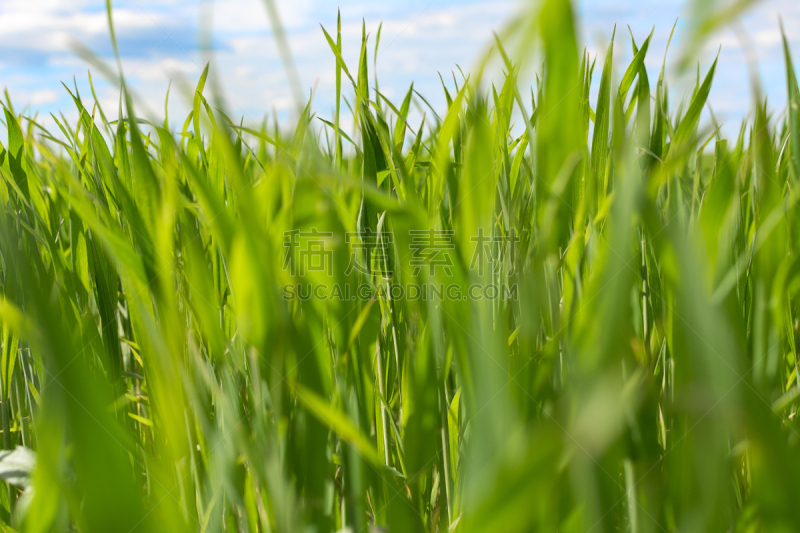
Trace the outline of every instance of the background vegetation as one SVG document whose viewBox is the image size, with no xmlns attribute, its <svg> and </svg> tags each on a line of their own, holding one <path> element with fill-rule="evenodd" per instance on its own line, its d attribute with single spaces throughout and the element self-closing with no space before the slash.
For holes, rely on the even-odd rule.
<svg viewBox="0 0 800 533">
<path fill-rule="evenodd" d="M 401 102 L 390 102 L 369 75 L 375 45 L 365 34 L 358 65 L 344 64 L 338 31 L 326 32 L 337 67 L 337 99 L 332 120 L 311 116 L 307 105 L 293 133 L 275 127 L 250 128 L 227 118 L 222 101 L 205 97 L 206 70 L 194 93 L 193 108 L 179 131 L 137 118 L 127 90 L 114 114 L 87 95 L 72 94 L 81 118 L 73 124 L 54 116 L 61 132 L 52 132 L 3 103 L 8 140 L 0 149 L 0 281 L 2 446 L 2 531 L 337 531 L 795 531 L 800 468 L 796 414 L 800 387 L 798 356 L 800 93 L 786 46 L 787 107 L 774 117 L 753 82 L 753 110 L 735 139 L 722 139 L 718 125 L 700 123 L 717 62 L 698 70 L 696 88 L 677 105 L 669 101 L 663 72 L 649 80 L 644 64 L 651 37 L 629 36 L 635 59 L 628 65 L 615 65 L 610 52 L 601 66 L 579 49 L 570 3 L 548 0 L 511 23 L 488 55 L 504 63 L 506 76 L 497 87 L 480 83 L 482 69 L 442 82 L 449 108 L 427 113 L 422 125 L 405 123 L 412 100 L 426 101 L 411 88 Z M 487 284 L 517 284 L 517 300 L 390 299 L 391 286 L 424 283 Z M 286 266 L 285 231 L 328 231 L 334 269 L 301 275 Z M 454 231 L 453 271 L 414 271 L 411 230 Z M 282 286 L 299 283 L 373 285 L 376 296 L 369 300 L 284 300 Z M 480 230 L 493 237 L 494 267 L 480 273 L 469 267 Z M 737 13 L 713 10 L 694 22 L 696 44 Z M 530 94 L 517 85 L 541 56 L 544 60 Z M 338 128 L 343 104 L 354 113 L 355 132 Z M 370 269 L 344 273 L 353 252 Z M 376 242 L 345 239 L 354 232 L 381 236 Z M 592 103 L 588 88 L 599 75 L 599 97 Z"/>
</svg>

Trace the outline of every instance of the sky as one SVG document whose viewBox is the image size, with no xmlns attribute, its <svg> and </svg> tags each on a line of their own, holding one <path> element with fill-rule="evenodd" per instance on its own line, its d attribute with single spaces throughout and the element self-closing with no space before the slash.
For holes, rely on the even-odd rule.
<svg viewBox="0 0 800 533">
<path fill-rule="evenodd" d="M 136 96 L 138 113 L 151 118 L 162 118 L 167 87 L 172 80 L 169 108 L 171 127 L 180 128 L 189 108 L 187 103 L 206 62 L 211 61 L 211 74 L 205 90 L 222 95 L 231 116 L 259 124 L 267 114 L 289 121 L 296 108 L 272 31 L 264 0 L 115 0 L 113 14 L 123 71 Z M 275 0 L 290 46 L 305 99 L 313 89 L 313 110 L 325 118 L 332 116 L 335 98 L 335 60 L 319 25 L 335 35 L 337 6 L 341 11 L 345 61 L 356 71 L 363 20 L 370 35 L 370 60 L 379 23 L 383 23 L 377 59 L 377 72 L 382 93 L 399 103 L 413 80 L 414 86 L 440 112 L 446 107 L 439 74 L 453 91 L 453 71 L 460 83 L 459 67 L 469 73 L 477 56 L 493 42 L 493 31 L 499 32 L 531 4 L 519 1 L 387 0 L 368 2 L 354 0 Z M 108 114 L 115 116 L 120 94 L 114 84 L 105 79 L 97 60 L 116 70 L 104 0 L 3 0 L 0 4 L 0 84 L 6 88 L 17 112 L 33 116 L 49 129 L 54 125 L 48 114 L 61 112 L 72 121 L 78 116 L 63 83 L 70 87 L 76 83 L 83 98 L 91 95 L 87 73 L 91 69 L 97 97 Z M 725 132 L 735 135 L 752 102 L 752 88 L 743 43 L 747 43 L 757 59 L 759 80 L 776 115 L 786 107 L 785 70 L 777 15 L 781 16 L 796 60 L 800 55 L 800 3 L 795 0 L 767 0 L 753 6 L 739 22 L 712 35 L 701 50 L 694 50 L 703 76 L 720 48 L 719 66 L 709 101 Z M 688 27 L 687 2 L 672 0 L 599 0 L 575 2 L 581 43 L 596 60 L 595 89 L 612 30 L 617 27 L 614 52 L 617 80 L 631 57 L 629 26 L 638 44 L 655 28 L 646 63 L 651 80 L 656 80 L 672 25 L 679 19 L 667 61 L 667 81 L 678 99 L 695 84 L 695 69 L 682 73 L 677 64 Z M 91 50 L 97 59 L 89 61 L 80 49 Z"/>
</svg>

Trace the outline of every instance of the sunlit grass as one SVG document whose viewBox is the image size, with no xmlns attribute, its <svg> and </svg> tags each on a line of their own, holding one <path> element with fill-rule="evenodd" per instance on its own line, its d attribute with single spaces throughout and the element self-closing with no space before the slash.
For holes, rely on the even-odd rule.
<svg viewBox="0 0 800 533">
<path fill-rule="evenodd" d="M 675 109 L 668 100 L 663 68 L 653 81 L 644 66 L 652 35 L 631 38 L 634 58 L 629 65 L 615 65 L 609 52 L 596 74 L 594 58 L 580 52 L 570 5 L 550 0 L 509 26 L 490 54 L 504 66 L 503 83 L 483 91 L 479 71 L 443 85 L 448 108 L 434 112 L 412 87 L 400 102 L 390 102 L 369 79 L 377 50 L 364 34 L 358 65 L 344 63 L 340 31 L 325 31 L 337 72 L 334 117 L 315 117 L 306 106 L 294 130 L 248 127 L 225 114 L 221 98 L 210 98 L 204 71 L 180 131 L 138 119 L 126 90 L 118 109 L 101 108 L 96 98 L 71 93 L 80 118 L 74 125 L 54 116 L 54 133 L 3 102 L 8 141 L 0 147 L 0 264 L 2 343 L 0 402 L 2 426 L 0 531 L 159 531 L 464 531 L 795 531 L 800 470 L 797 349 L 800 273 L 799 255 L 800 95 L 787 44 L 785 48 L 788 102 L 783 113 L 773 114 L 755 88 L 753 110 L 736 139 L 724 139 L 717 124 L 700 120 L 717 68 L 716 60 L 698 74 L 696 87 Z M 530 98 L 517 80 L 533 71 L 530 48 L 545 58 Z M 727 11 L 697 25 L 698 40 L 735 14 Z M 406 122 L 413 101 L 429 111 L 420 125 Z M 354 113 L 354 132 L 340 130 L 341 113 L 348 105 Z M 589 99 L 594 75 L 600 76 L 598 98 Z M 411 297 L 412 287 L 434 289 L 424 297 Z M 439 239 L 423 251 L 426 235 Z"/>
</svg>

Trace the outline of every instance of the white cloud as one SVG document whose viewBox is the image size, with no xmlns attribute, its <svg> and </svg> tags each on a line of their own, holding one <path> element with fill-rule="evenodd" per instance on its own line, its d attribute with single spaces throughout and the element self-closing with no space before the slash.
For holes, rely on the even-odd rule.
<svg viewBox="0 0 800 533">
<path fill-rule="evenodd" d="M 30 104 L 34 106 L 39 106 L 41 105 L 54 103 L 59 100 L 59 96 L 54 90 L 48 89 L 40 89 L 33 91 L 30 95 Z"/>
<path fill-rule="evenodd" d="M 0 27 L 4 28 L 0 36 L 0 47 L 23 48 L 40 51 L 62 52 L 69 43 L 70 38 L 86 39 L 87 37 L 104 36 L 108 34 L 108 25 L 106 13 L 100 12 L 77 12 L 71 13 L 45 12 L 29 7 L 25 9 L 0 11 Z M 121 36 L 144 29 L 148 29 L 159 23 L 166 24 L 166 17 L 129 10 L 120 10 L 114 12 L 115 29 Z"/>
<path fill-rule="evenodd" d="M 181 76 L 187 76 L 199 73 L 199 69 L 198 65 L 190 61 L 168 57 L 159 60 L 142 63 L 135 67 L 135 70 L 130 71 L 130 75 L 135 77 L 139 80 L 146 82 L 161 81 L 170 79 Z"/>
</svg>

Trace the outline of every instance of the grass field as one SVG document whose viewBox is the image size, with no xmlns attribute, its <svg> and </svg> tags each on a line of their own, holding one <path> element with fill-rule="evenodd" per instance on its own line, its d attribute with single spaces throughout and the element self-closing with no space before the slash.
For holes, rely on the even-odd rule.
<svg viewBox="0 0 800 533">
<path fill-rule="evenodd" d="M 0 531 L 175 532 L 560 531 L 796 531 L 800 472 L 798 341 L 800 198 L 800 94 L 786 44 L 787 101 L 771 112 L 754 81 L 752 110 L 735 139 L 724 139 L 716 122 L 701 120 L 717 64 L 698 66 L 696 88 L 678 103 L 669 100 L 663 74 L 649 80 L 643 58 L 668 52 L 649 49 L 651 35 L 615 35 L 634 50 L 630 65 L 597 64 L 578 45 L 573 12 L 567 2 L 548 0 L 501 32 L 490 57 L 506 66 L 502 83 L 487 86 L 480 69 L 442 82 L 448 109 L 434 110 L 413 88 L 395 103 L 383 96 L 373 75 L 377 38 L 364 35 L 359 64 L 344 64 L 337 28 L 325 31 L 337 72 L 334 116 L 313 116 L 306 106 L 293 132 L 277 125 L 249 126 L 225 114 L 224 102 L 200 79 L 181 129 L 136 118 L 131 97 L 103 110 L 96 97 L 71 91 L 80 119 L 51 131 L 3 102 L 8 141 L 0 146 L 0 280 L 2 453 Z M 698 42 L 735 13 L 727 12 L 696 24 Z M 427 111 L 423 123 L 405 123 L 413 101 Z M 341 131 L 340 117 L 353 112 L 354 130 Z M 599 76 L 599 96 L 592 102 L 589 89 Z M 531 90 L 517 82 L 536 71 Z"/>
</svg>

